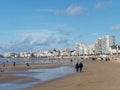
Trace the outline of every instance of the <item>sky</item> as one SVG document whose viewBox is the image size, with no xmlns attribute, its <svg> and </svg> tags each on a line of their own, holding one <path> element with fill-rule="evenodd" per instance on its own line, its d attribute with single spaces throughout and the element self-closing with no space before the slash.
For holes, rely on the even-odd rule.
<svg viewBox="0 0 120 90">
<path fill-rule="evenodd" d="M 120 0 L 0 0 L 0 51 L 1 53 L 6 52 L 16 52 L 31 51 L 35 51 L 43 49 L 49 49 L 51 50 L 55 48 L 55 49 L 68 48 L 74 49 L 74 48 L 75 43 L 79 43 L 81 42 L 85 44 L 86 45 L 90 45 L 94 43 L 97 39 L 106 35 L 114 35 L 116 39 L 116 44 L 120 44 L 120 10 L 119 12 L 120 7 L 119 2 L 120 4 Z"/>
</svg>

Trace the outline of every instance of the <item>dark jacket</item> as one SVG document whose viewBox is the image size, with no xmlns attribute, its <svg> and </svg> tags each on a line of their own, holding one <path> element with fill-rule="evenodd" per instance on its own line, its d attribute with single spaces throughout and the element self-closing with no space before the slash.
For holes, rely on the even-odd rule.
<svg viewBox="0 0 120 90">
<path fill-rule="evenodd" d="M 79 68 L 79 64 L 77 63 L 76 62 L 75 68 Z"/>
<path fill-rule="evenodd" d="M 80 62 L 79 67 L 82 68 L 83 66 L 82 62 L 81 64 Z"/>
</svg>

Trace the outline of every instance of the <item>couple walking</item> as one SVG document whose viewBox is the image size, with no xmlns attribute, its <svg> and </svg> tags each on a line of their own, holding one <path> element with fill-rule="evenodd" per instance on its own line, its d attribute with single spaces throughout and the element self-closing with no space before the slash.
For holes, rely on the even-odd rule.
<svg viewBox="0 0 120 90">
<path fill-rule="evenodd" d="M 78 63 L 78 61 L 75 66 L 76 70 L 77 73 L 80 68 L 80 72 L 82 72 L 83 64 L 82 62 Z"/>
</svg>

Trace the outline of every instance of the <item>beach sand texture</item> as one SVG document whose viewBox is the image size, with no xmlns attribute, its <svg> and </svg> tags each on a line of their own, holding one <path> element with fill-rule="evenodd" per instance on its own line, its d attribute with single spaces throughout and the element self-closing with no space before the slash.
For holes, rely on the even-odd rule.
<svg viewBox="0 0 120 90">
<path fill-rule="evenodd" d="M 29 88 L 24 89 L 26 90 L 120 90 L 120 63 L 118 61 L 120 60 L 115 61 L 111 61 L 105 62 L 107 61 L 101 61 L 99 60 L 93 61 L 89 59 L 83 61 L 84 66 L 83 68 L 83 72 L 77 72 L 71 75 L 61 78 L 53 80 L 40 84 L 38 84 Z M 33 78 L 21 77 L 14 76 L 15 73 L 18 73 L 16 72 L 12 72 L 2 73 L 1 71 L 0 78 L 0 83 L 5 83 L 10 82 L 19 83 L 36 82 L 37 80 Z M 10 68 L 11 71 L 23 71 L 29 69 L 47 68 L 51 68 L 54 67 L 67 65 L 71 66 L 71 64 L 69 63 L 55 64 L 56 63 L 52 64 L 33 64 L 28 67 L 25 65 L 16 65 L 15 69 L 13 66 L 6 66 L 6 68 Z M 29 74 L 28 71 L 27 73 Z"/>
<path fill-rule="evenodd" d="M 86 60 L 85 62 L 84 60 L 84 69 L 82 73 L 79 72 L 69 76 L 62 78 L 50 81 L 47 82 L 27 89 L 25 90 L 120 90 L 120 63 L 111 62 L 99 61 Z"/>
<path fill-rule="evenodd" d="M 28 68 L 25 64 L 21 64 L 17 65 L 14 67 L 11 65 L 6 65 L 4 68 L 1 64 L 0 68 L 1 70 L 4 69 L 6 70 L 7 69 L 9 70 L 5 72 L 0 72 L 0 83 L 4 83 L 17 81 L 21 80 L 20 81 L 26 82 L 26 77 L 22 77 L 18 76 L 20 77 L 14 75 L 14 74 L 18 74 L 22 73 L 20 74 L 28 73 L 29 75 L 29 72 L 24 72 L 27 70 L 36 69 L 51 68 L 57 67 L 60 66 L 67 66 L 65 65 L 69 66 L 71 64 L 67 64 L 61 63 L 63 64 L 55 63 L 48 63 L 44 64 L 30 64 L 30 65 Z"/>
</svg>

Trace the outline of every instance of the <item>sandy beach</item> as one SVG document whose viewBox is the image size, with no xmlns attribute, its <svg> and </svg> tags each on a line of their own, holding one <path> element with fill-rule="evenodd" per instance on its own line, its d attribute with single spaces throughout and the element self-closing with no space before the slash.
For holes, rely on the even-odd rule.
<svg viewBox="0 0 120 90">
<path fill-rule="evenodd" d="M 38 84 L 33 86 L 29 88 L 25 88 L 25 90 L 120 90 L 120 71 L 119 66 L 120 68 L 120 63 L 117 61 L 107 61 L 109 62 L 97 60 L 95 61 L 88 59 L 83 61 L 84 67 L 82 72 L 75 72 L 74 74 L 70 75 L 60 78 L 48 81 L 41 84 Z M 18 84 L 22 83 L 35 82 L 37 81 L 37 79 L 24 76 L 14 76 L 14 74 L 21 73 L 25 73 L 29 74 L 31 72 L 24 72 L 25 70 L 36 69 L 48 68 L 52 68 L 60 66 L 75 66 L 69 62 L 70 63 L 55 63 L 37 64 L 31 64 L 30 67 L 28 67 L 25 65 L 17 65 L 14 67 L 10 65 L 8 65 L 4 68 L 9 68 L 10 70 L 10 72 L 5 72 L 7 73 L 1 72 L 0 73 L 0 83 L 18 83 Z M 13 72 L 13 71 L 17 71 L 18 72 Z M 1 69 L 2 67 L 2 66 L 0 67 Z"/>
<path fill-rule="evenodd" d="M 84 63 L 84 69 L 82 73 L 79 72 L 68 76 L 66 77 L 54 80 L 38 85 L 35 86 L 27 89 L 25 90 L 120 90 L 120 71 L 119 66 L 120 68 L 120 63 L 114 62 L 96 61 L 98 60 L 94 61 L 90 60 L 85 60 Z"/>
<path fill-rule="evenodd" d="M 8 82 L 14 83 L 12 82 L 16 83 L 20 83 L 31 82 L 32 80 L 32 82 L 36 80 L 37 79 L 22 76 L 15 76 L 15 74 L 28 74 L 31 72 L 25 72 L 28 70 L 34 69 L 53 68 L 61 66 L 69 66 L 72 64 L 68 63 L 47 63 L 43 64 L 30 64 L 29 68 L 28 66 L 25 65 L 27 64 L 18 64 L 14 67 L 13 65 L 9 64 L 4 67 L 3 66 L 2 64 L 0 67 L 1 71 L 3 68 L 3 70 L 9 70 L 7 71 L 2 71 L 0 73 L 0 83 L 10 83 Z"/>
</svg>

